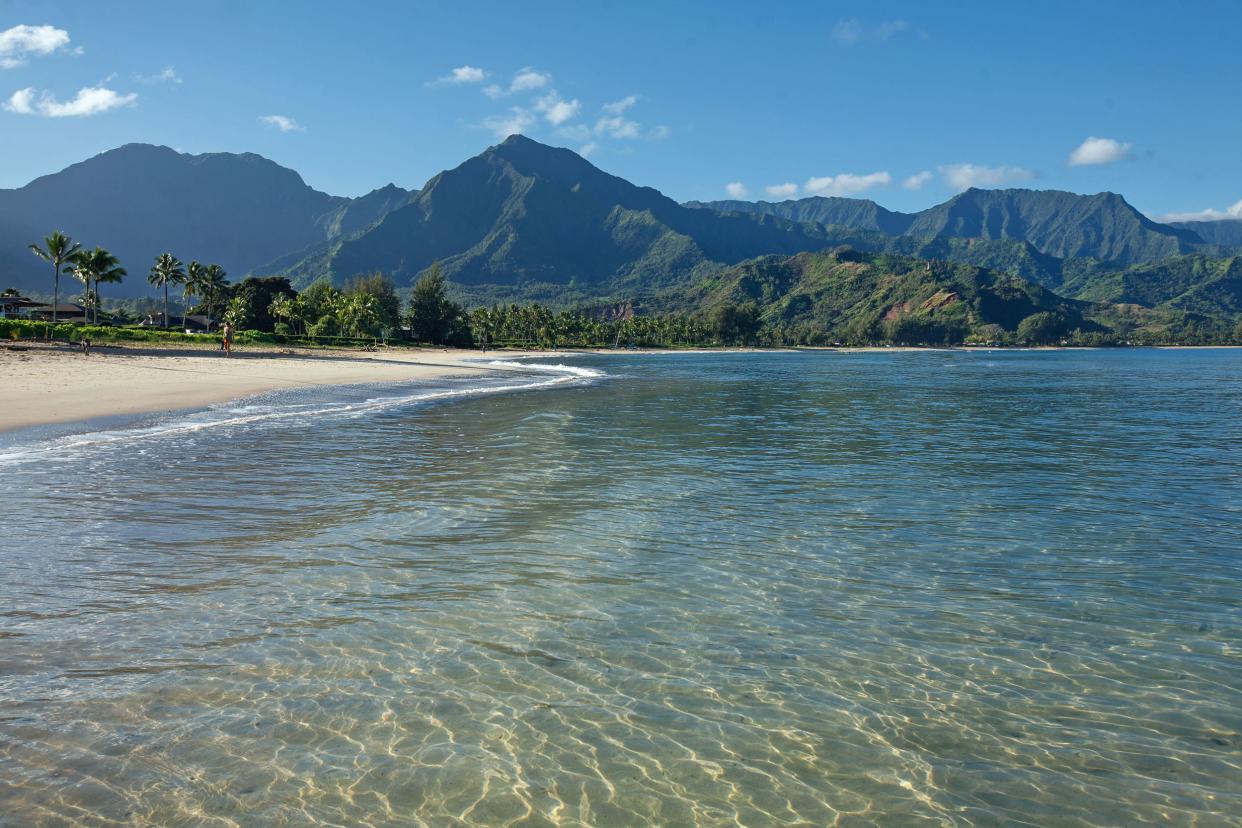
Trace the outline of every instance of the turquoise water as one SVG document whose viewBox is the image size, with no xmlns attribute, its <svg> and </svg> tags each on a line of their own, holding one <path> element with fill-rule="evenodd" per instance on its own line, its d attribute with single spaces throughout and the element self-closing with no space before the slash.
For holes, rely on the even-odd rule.
<svg viewBox="0 0 1242 828">
<path fill-rule="evenodd" d="M 0 825 L 1242 825 L 1242 353 L 1233 350 L 562 356 L 579 371 L 514 370 L 508 378 L 255 399 L 243 405 L 106 425 L 103 435 L 70 428 L 1 436 L 0 637 Z"/>
</svg>

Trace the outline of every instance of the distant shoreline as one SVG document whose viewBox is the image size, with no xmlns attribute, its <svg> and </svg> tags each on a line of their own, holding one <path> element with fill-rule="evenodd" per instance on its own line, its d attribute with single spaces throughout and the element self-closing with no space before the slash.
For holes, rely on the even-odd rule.
<svg viewBox="0 0 1242 828">
<path fill-rule="evenodd" d="M 1113 350 L 1117 348 L 1039 347 L 820 346 L 671 349 L 571 349 L 532 351 L 394 348 L 377 351 L 248 347 L 227 359 L 213 347 L 167 346 L 126 346 L 98 347 L 88 356 L 68 347 L 25 344 L 0 347 L 0 385 L 4 390 L 4 404 L 0 409 L 0 432 L 56 424 L 80 422 L 106 417 L 198 408 L 281 389 L 400 382 L 503 372 L 485 364 L 488 358 L 520 359 L 597 354 L 688 354 L 825 352 L 830 353 L 893 353 L 926 351 Z M 1237 346 L 1122 346 L 1166 350 L 1196 350 L 1241 347 Z"/>
</svg>

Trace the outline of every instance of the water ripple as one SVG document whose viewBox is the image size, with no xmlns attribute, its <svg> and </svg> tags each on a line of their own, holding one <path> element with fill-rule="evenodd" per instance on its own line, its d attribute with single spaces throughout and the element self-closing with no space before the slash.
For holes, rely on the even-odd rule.
<svg viewBox="0 0 1242 828">
<path fill-rule="evenodd" d="M 8 445 L 0 491 L 15 520 L 0 544 L 0 825 L 1021 825 L 1242 825 L 1242 355 L 1225 351 L 735 355 L 584 358 L 564 366 L 507 365 L 534 394 L 456 394 L 454 385 L 274 399 L 111 431 L 102 440 L 71 434 L 32 447 Z"/>
</svg>

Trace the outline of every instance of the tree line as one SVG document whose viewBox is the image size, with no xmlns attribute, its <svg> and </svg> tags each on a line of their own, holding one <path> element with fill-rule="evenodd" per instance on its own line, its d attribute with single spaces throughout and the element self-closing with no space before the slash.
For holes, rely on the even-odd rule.
<svg viewBox="0 0 1242 828">
<path fill-rule="evenodd" d="M 710 344 L 716 340 L 712 328 L 689 316 L 675 314 L 613 318 L 589 309 L 555 311 L 539 304 L 499 304 L 470 310 L 451 300 L 442 270 L 437 262 L 418 278 L 404 305 L 396 288 L 386 276 L 376 273 L 348 280 L 342 289 L 322 280 L 298 293 L 284 284 L 267 308 L 272 322 L 270 332 L 294 336 L 383 336 L 439 345 L 487 348 L 505 346 L 553 348 L 564 347 L 668 347 Z M 255 315 L 238 321 L 263 325 Z"/>
<path fill-rule="evenodd" d="M 53 266 L 53 295 L 52 322 L 58 322 L 61 274 L 66 273 L 84 284 L 85 289 L 78 299 L 94 324 L 98 322 L 101 284 L 120 283 L 129 274 L 112 253 L 98 246 L 88 250 L 62 231 L 56 229 L 39 243 L 31 243 L 28 248 L 36 255 Z M 156 259 L 148 274 L 148 283 L 164 290 L 163 321 L 166 327 L 169 323 L 169 291 L 172 286 L 180 286 L 183 292 L 182 323 L 183 328 L 191 297 L 197 297 L 209 301 L 228 289 L 227 273 L 217 264 L 208 265 L 193 261 L 187 266 L 170 253 L 161 253 Z"/>
<path fill-rule="evenodd" d="M 684 314 L 614 317 L 589 309 L 555 311 L 539 304 L 501 304 L 469 310 L 449 298 L 447 280 L 436 262 L 416 280 L 406 303 L 394 283 L 382 273 L 357 276 L 338 287 L 323 279 L 298 292 L 285 277 L 249 277 L 234 285 L 222 267 L 193 260 L 187 265 L 169 251 L 158 255 L 148 273 L 147 282 L 162 292 L 163 324 L 170 328 L 172 292 L 180 288 L 182 328 L 192 313 L 229 323 L 237 330 L 251 330 L 296 338 L 375 337 L 461 347 L 667 347 L 741 343 L 749 338 L 749 329 L 730 318 L 704 321 Z M 58 321 L 61 275 L 70 274 L 86 286 L 79 300 L 94 322 L 98 322 L 100 284 L 120 283 L 128 274 L 114 255 L 99 247 L 88 251 L 59 229 L 29 249 L 53 266 L 53 323 Z"/>
</svg>

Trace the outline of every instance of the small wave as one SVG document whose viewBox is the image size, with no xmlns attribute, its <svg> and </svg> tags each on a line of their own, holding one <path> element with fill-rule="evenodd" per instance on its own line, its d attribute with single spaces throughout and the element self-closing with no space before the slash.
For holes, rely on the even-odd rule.
<svg viewBox="0 0 1242 828">
<path fill-rule="evenodd" d="M 35 461 L 72 460 L 78 451 L 149 439 L 191 435 L 204 430 L 251 425 L 277 421 L 286 422 L 300 419 L 317 422 L 327 417 L 353 417 L 414 404 L 465 397 L 548 388 L 605 376 L 600 372 L 566 366 L 528 365 L 495 361 L 488 365 L 555 372 L 556 376 L 529 382 L 467 386 L 395 396 L 377 397 L 354 403 L 314 404 L 296 403 L 278 406 L 258 404 L 233 405 L 225 408 L 214 408 L 173 421 L 151 426 L 83 433 L 11 447 L 0 452 L 0 466 Z"/>
<path fill-rule="evenodd" d="M 586 378 L 597 378 L 605 376 L 604 372 L 592 369 L 561 364 L 522 363 L 517 361 L 493 360 L 486 363 L 489 367 L 511 368 L 516 369 L 554 372 L 570 374 L 574 376 Z"/>
</svg>

